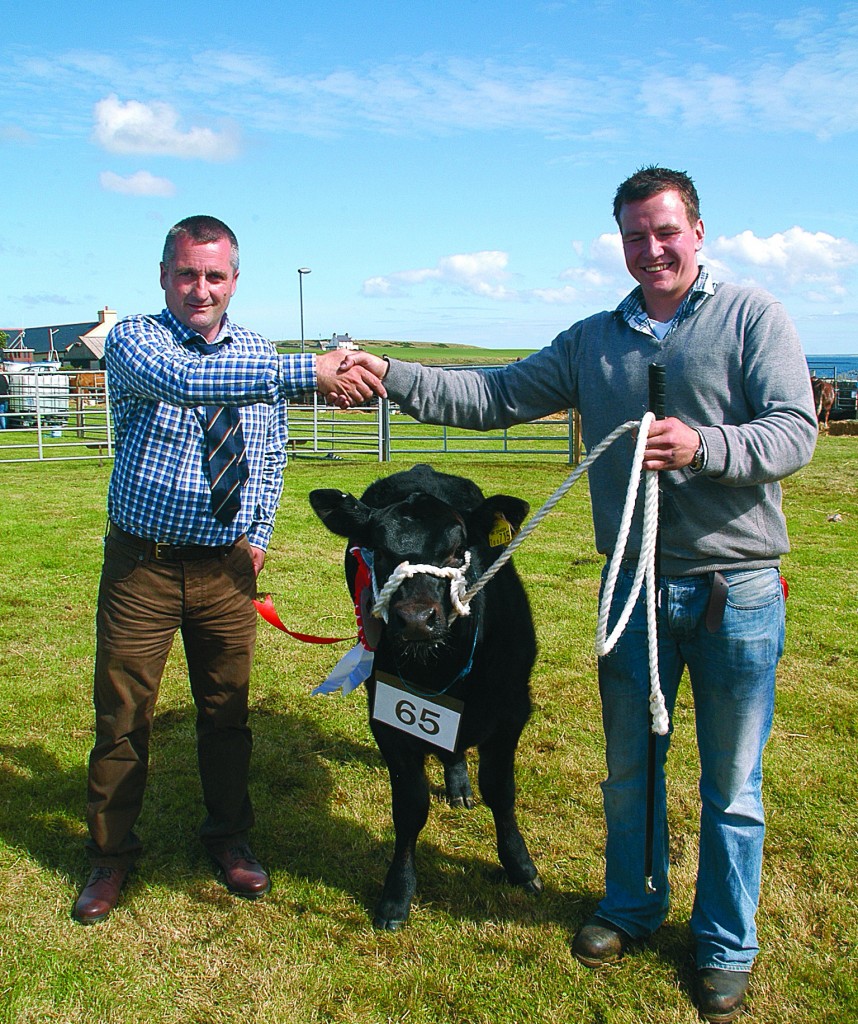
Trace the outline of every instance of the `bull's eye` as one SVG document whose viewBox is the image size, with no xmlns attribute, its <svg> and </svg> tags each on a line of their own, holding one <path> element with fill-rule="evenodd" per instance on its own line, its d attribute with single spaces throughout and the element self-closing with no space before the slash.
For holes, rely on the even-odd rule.
<svg viewBox="0 0 858 1024">
<path fill-rule="evenodd" d="M 388 576 L 399 562 L 385 549 L 376 548 L 374 552 L 374 568 L 376 576 L 379 580 Z"/>
</svg>

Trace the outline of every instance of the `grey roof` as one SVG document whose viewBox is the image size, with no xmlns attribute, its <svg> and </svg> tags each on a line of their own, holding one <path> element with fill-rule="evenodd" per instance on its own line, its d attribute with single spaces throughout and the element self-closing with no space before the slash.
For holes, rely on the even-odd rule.
<svg viewBox="0 0 858 1024">
<path fill-rule="evenodd" d="M 40 354 L 50 352 L 50 331 L 54 330 L 53 341 L 53 347 L 59 354 L 79 340 L 80 336 L 98 326 L 99 321 L 84 323 L 37 327 L 28 327 L 24 329 L 23 347 Z M 13 345 L 21 332 L 22 328 L 0 328 L 7 334 L 7 340 L 4 347 L 8 348 Z"/>
</svg>

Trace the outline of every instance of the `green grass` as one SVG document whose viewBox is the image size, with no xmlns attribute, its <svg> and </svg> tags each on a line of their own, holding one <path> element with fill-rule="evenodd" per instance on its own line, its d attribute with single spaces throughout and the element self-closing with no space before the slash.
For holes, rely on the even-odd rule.
<svg viewBox="0 0 858 1024">
<path fill-rule="evenodd" d="M 254 848 L 273 873 L 274 891 L 256 904 L 233 899 L 214 879 L 194 834 L 202 813 L 193 742 L 194 714 L 179 650 L 170 658 L 158 705 L 149 788 L 140 828 L 146 850 L 115 914 L 101 926 L 81 928 L 68 915 L 87 868 L 83 852 L 86 761 L 92 738 L 91 681 L 94 613 L 109 466 L 92 462 L 4 467 L 0 567 L 0 1016 L 1 1024 L 149 1024 L 322 1024 L 433 1024 L 694 1022 L 692 945 L 687 926 L 696 865 L 697 807 L 693 710 L 686 685 L 681 691 L 669 764 L 673 903 L 670 919 L 645 948 L 614 967 L 591 973 L 570 957 L 569 939 L 601 895 L 603 827 L 600 790 L 604 764 L 593 647 L 600 562 L 593 549 L 586 482 L 578 484 L 516 555 L 536 617 L 540 654 L 532 682 L 535 710 L 519 747 L 519 819 L 547 888 L 541 899 L 532 899 L 498 879 L 490 814 L 480 802 L 472 812 L 453 811 L 440 800 L 441 773 L 431 766 L 436 798 L 419 847 L 419 893 L 408 927 L 396 935 L 375 933 L 369 920 L 393 844 L 387 776 L 367 728 L 364 696 L 313 698 L 310 693 L 346 647 L 305 646 L 261 623 L 252 694 L 255 742 L 252 789 L 257 815 Z M 769 825 L 759 926 L 762 949 L 754 974 L 748 1011 L 755 1022 L 810 1024 L 858 1020 L 856 803 L 858 524 L 858 465 L 853 438 L 822 438 L 812 464 L 784 485 L 793 548 L 784 566 L 790 582 L 787 649 L 780 673 L 777 716 L 765 763 Z M 323 635 L 351 635 L 355 626 L 341 571 L 341 545 L 310 513 L 306 495 L 317 485 L 360 491 L 372 478 L 410 465 L 403 455 L 395 463 L 294 461 L 286 472 L 284 498 L 261 587 L 272 592 L 282 618 L 291 629 Z M 521 494 L 537 509 L 569 472 L 563 462 L 473 457 L 437 460 L 439 468 L 469 474 L 488 492 Z"/>
<path fill-rule="evenodd" d="M 360 340 L 356 341 L 362 349 L 379 356 L 386 355 L 409 361 L 417 361 L 429 365 L 501 365 L 532 354 L 535 349 L 494 349 L 468 345 L 398 341 Z M 300 351 L 300 342 L 290 341 L 277 342 L 277 349 L 285 354 Z M 318 352 L 318 343 L 305 341 L 305 351 Z"/>
</svg>

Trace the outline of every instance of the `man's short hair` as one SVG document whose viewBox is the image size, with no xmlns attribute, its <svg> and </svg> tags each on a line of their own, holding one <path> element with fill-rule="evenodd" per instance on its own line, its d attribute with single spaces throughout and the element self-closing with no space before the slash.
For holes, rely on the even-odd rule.
<svg viewBox="0 0 858 1024">
<path fill-rule="evenodd" d="M 194 215 L 181 220 L 171 228 L 166 237 L 162 257 L 163 264 L 167 266 L 175 259 L 176 239 L 181 235 L 188 237 L 194 244 L 205 244 L 219 241 L 225 238 L 230 242 L 230 263 L 234 272 L 239 271 L 239 249 L 237 239 L 232 230 L 222 221 L 214 217 L 206 215 Z"/>
<path fill-rule="evenodd" d="M 681 196 L 690 224 L 695 225 L 700 218 L 699 199 L 693 180 L 686 172 L 650 165 L 639 169 L 618 187 L 613 202 L 613 215 L 619 226 L 621 209 L 624 204 L 645 200 L 668 190 L 676 190 Z"/>
</svg>

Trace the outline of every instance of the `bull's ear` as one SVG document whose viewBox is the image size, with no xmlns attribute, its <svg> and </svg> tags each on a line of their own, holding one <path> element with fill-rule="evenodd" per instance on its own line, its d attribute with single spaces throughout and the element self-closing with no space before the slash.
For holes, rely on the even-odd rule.
<svg viewBox="0 0 858 1024">
<path fill-rule="evenodd" d="M 497 533 L 499 524 L 508 523 L 512 534 L 517 533 L 528 514 L 530 509 L 529 503 L 522 499 L 506 495 L 496 495 L 487 499 L 469 515 L 469 528 L 487 539 Z M 501 543 L 509 543 L 511 536 Z"/>
<path fill-rule="evenodd" d="M 309 501 L 313 509 L 322 522 L 331 532 L 344 537 L 350 537 L 361 543 L 363 533 L 370 519 L 371 509 L 358 500 L 353 495 L 334 489 L 317 489 L 310 492 Z"/>
</svg>

